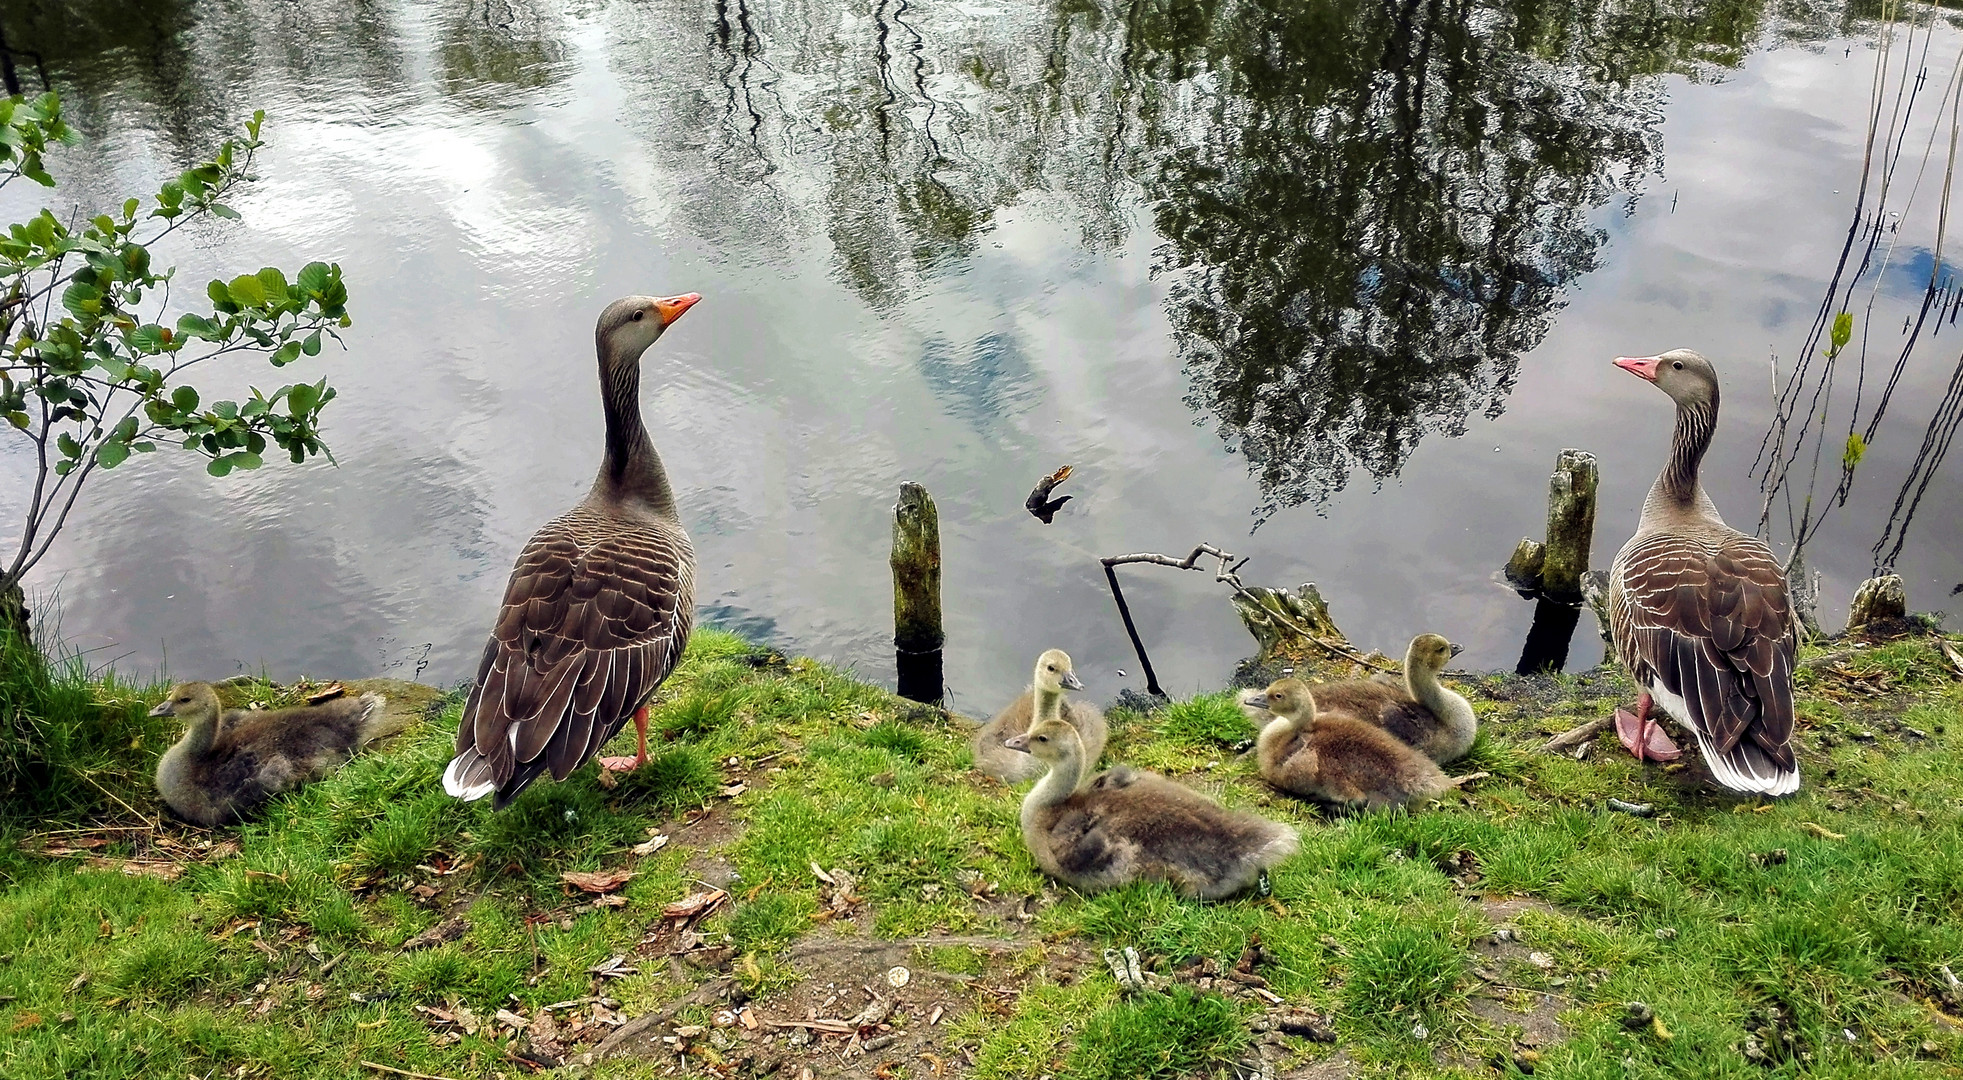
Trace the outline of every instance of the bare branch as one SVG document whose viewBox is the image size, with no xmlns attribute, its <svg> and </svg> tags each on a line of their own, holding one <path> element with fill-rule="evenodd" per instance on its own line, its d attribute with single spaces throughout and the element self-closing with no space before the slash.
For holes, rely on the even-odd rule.
<svg viewBox="0 0 1963 1080">
<path fill-rule="evenodd" d="M 1145 650 L 1133 624 L 1115 574 L 1116 566 L 1141 564 L 1204 572 L 1198 564 L 1202 557 L 1218 559 L 1213 580 L 1228 585 L 1235 596 L 1260 607 L 1267 617 L 1280 623 L 1290 631 L 1333 656 L 1381 671 L 1396 671 L 1396 665 L 1364 653 L 1345 642 L 1325 637 L 1267 605 L 1241 581 L 1238 572 L 1249 560 L 1203 542 L 1181 560 L 1156 552 L 1140 552 L 1102 558 L 1101 562 L 1133 644 L 1147 675 L 1149 692 L 1162 696 Z"/>
</svg>

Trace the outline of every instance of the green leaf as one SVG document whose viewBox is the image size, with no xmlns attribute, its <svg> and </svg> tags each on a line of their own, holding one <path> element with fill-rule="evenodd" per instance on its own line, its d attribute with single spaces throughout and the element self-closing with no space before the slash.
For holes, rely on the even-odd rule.
<svg viewBox="0 0 1963 1080">
<path fill-rule="evenodd" d="M 7 421 L 19 430 L 26 431 L 31 421 L 29 414 L 23 411 L 13 411 L 6 414 Z"/>
<path fill-rule="evenodd" d="M 213 202 L 209 206 L 210 211 L 219 217 L 230 220 L 237 220 L 241 217 L 237 212 L 224 204 Z"/>
<path fill-rule="evenodd" d="M 308 356 L 317 356 L 321 349 L 321 333 L 317 330 L 305 337 L 301 344 L 303 353 Z"/>
<path fill-rule="evenodd" d="M 276 267 L 264 267 L 256 275 L 269 302 L 276 305 L 283 303 L 289 298 L 290 289 L 284 274 Z"/>
<path fill-rule="evenodd" d="M 112 469 L 126 460 L 129 454 L 129 447 L 127 443 L 113 440 L 104 443 L 99 447 L 96 454 L 97 460 L 104 469 Z"/>
<path fill-rule="evenodd" d="M 191 412 L 197 409 L 199 402 L 198 392 L 193 387 L 186 385 L 180 385 L 173 390 L 171 396 L 171 402 L 181 412 Z"/>
<path fill-rule="evenodd" d="M 1830 357 L 1838 353 L 1851 339 L 1853 324 L 1851 313 L 1843 311 L 1836 315 L 1832 326 L 1830 340 L 1831 344 L 1828 353 Z"/>
<path fill-rule="evenodd" d="M 316 261 L 308 264 L 300 271 L 296 282 L 300 290 L 310 296 L 319 296 L 333 280 L 333 270 L 325 263 Z"/>
<path fill-rule="evenodd" d="M 227 288 L 230 301 L 242 307 L 261 307 L 267 302 L 266 288 L 260 278 L 252 275 L 242 275 L 233 279 Z"/>
<path fill-rule="evenodd" d="M 223 477 L 228 475 L 232 469 L 232 465 L 227 456 L 214 458 L 206 466 L 208 473 L 215 477 Z"/>
<path fill-rule="evenodd" d="M 290 388 L 288 395 L 289 415 L 296 419 L 305 418 L 318 404 L 318 396 L 313 386 L 306 384 L 296 384 Z"/>
<path fill-rule="evenodd" d="M 123 205 L 123 216 L 126 221 L 133 219 L 140 205 L 140 200 L 133 198 L 128 198 Z"/>
<path fill-rule="evenodd" d="M 1851 472 L 1858 466 L 1864 455 L 1867 445 L 1863 436 L 1857 432 L 1851 432 L 1847 439 L 1843 453 L 1842 464 L 1844 471 Z"/>
<path fill-rule="evenodd" d="M 289 341 L 279 347 L 270 358 L 271 363 L 276 367 L 285 365 L 298 358 L 302 349 L 301 343 L 297 341 Z"/>
<path fill-rule="evenodd" d="M 207 290 L 208 297 L 219 310 L 228 313 L 236 311 L 237 307 L 231 296 L 229 289 L 223 281 L 213 279 L 208 283 Z"/>
<path fill-rule="evenodd" d="M 169 332 L 164 328 L 155 324 L 145 324 L 138 327 L 127 335 L 127 340 L 132 347 L 146 354 L 152 354 L 169 350 L 170 345 Z"/>
<path fill-rule="evenodd" d="M 71 459 L 79 458 L 82 450 L 81 446 L 70 434 L 63 432 L 58 435 L 58 447 L 63 456 Z"/>
<path fill-rule="evenodd" d="M 63 306 L 78 319 L 88 321 L 99 316 L 102 310 L 102 293 L 92 285 L 77 280 L 72 282 L 64 292 L 62 298 Z"/>
<path fill-rule="evenodd" d="M 210 320 L 193 313 L 186 313 L 178 319 L 177 329 L 179 336 L 200 338 L 208 340 L 220 340 L 224 335 L 218 325 Z"/>
</svg>

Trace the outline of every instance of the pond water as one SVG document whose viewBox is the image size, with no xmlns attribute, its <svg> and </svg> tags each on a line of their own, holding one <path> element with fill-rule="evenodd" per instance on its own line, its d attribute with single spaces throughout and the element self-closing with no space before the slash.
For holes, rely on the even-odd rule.
<svg viewBox="0 0 1963 1080">
<path fill-rule="evenodd" d="M 342 263 L 352 295 L 347 347 L 300 366 L 340 388 L 324 426 L 337 460 L 213 479 L 189 455 L 152 454 L 99 479 L 32 583 L 69 643 L 138 672 L 469 678 L 518 546 L 589 485 L 602 446 L 590 327 L 604 302 L 631 291 L 706 295 L 645 360 L 644 405 L 700 553 L 700 618 L 891 681 L 889 515 L 901 480 L 923 482 L 940 504 L 953 703 L 986 712 L 1015 689 L 1040 646 L 1067 647 L 1096 698 L 1143 684 L 1096 559 L 1210 541 L 1244 556 L 1250 584 L 1317 582 L 1352 639 L 1393 653 L 1421 629 L 1466 643 L 1468 667 L 1511 667 L 1533 610 L 1493 579 L 1517 539 L 1542 533 L 1547 473 L 1562 446 L 1593 450 L 1603 471 L 1596 565 L 1625 540 L 1670 437 L 1668 402 L 1608 360 L 1687 344 L 1721 363 L 1726 411 L 1705 481 L 1732 522 L 1751 529 L 1763 496 L 1750 470 L 1781 379 L 1801 352 L 1855 218 L 1881 27 L 1836 4 L 1417 2 L 778 0 L 29 3 L 1 15 L 9 44 L 35 53 L 87 141 L 58 155 L 58 207 L 107 205 L 194 162 L 256 106 L 271 114 L 257 184 L 233 202 L 244 221 L 203 223 L 167 248 L 188 296 L 207 278 L 323 258 Z M 1931 276 L 1944 140 L 1906 204 L 1963 38 L 1924 10 L 1896 27 L 1891 70 L 1929 73 L 1904 131 L 1889 232 L 1853 299 L 1867 367 L 1890 366 Z M 1837 627 L 1955 366 L 1957 332 L 1924 330 L 1852 491 L 1807 550 L 1824 586 L 1822 622 Z M 1134 568 L 1125 588 L 1164 685 L 1176 694 L 1217 686 L 1252 646 L 1211 575 Z M 1963 575 L 1954 461 L 1929 485 L 1898 563 L 1916 607 L 1941 607 Z M 1045 527 L 1022 509 L 1034 481 L 1069 462 L 1073 500 Z M 213 386 L 277 385 L 283 373 L 245 363 L 207 374 Z M 22 447 L 1 440 L 9 513 L 24 498 Z M 0 195 L 13 221 L 46 197 L 17 183 Z M 1600 655 L 1585 621 L 1571 664 Z"/>
</svg>

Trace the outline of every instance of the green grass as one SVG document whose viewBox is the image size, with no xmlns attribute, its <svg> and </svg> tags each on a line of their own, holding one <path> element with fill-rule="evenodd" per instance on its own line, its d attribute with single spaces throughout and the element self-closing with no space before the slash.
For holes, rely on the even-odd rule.
<svg viewBox="0 0 1963 1080">
<path fill-rule="evenodd" d="M 727 905 L 695 929 L 732 947 L 731 973 L 768 1017 L 806 973 L 795 944 L 813 932 L 910 940 L 919 991 L 961 1002 L 939 1030 L 981 1078 L 1211 1075 L 1248 1054 L 1254 1002 L 1175 986 L 1123 999 L 1095 956 L 1131 945 L 1161 974 L 1196 956 L 1231 964 L 1258 934 L 1271 991 L 1328 1018 L 1353 1066 L 1368 1076 L 1486 1075 L 1513 1051 L 1511 1021 L 1490 1019 L 1490 999 L 1519 1006 L 1549 994 L 1566 1036 L 1540 1047 L 1536 1077 L 1953 1077 L 1963 1042 L 1930 1009 L 1949 1008 L 1942 968 L 1963 973 L 1963 691 L 1926 641 L 1881 646 L 1803 678 L 1799 736 L 1806 785 L 1797 797 L 1766 805 L 1686 788 L 1673 770 L 1639 767 L 1604 735 L 1584 762 L 1531 752 L 1549 734 L 1603 714 L 1627 688 L 1606 675 L 1471 684 L 1483 735 L 1458 770 L 1494 774 L 1433 808 L 1331 818 L 1266 789 L 1234 746 L 1254 732 L 1228 694 L 1207 695 L 1144 715 L 1113 710 L 1112 759 L 1162 769 L 1233 804 L 1297 824 L 1303 850 L 1273 873 L 1274 898 L 1195 904 L 1148 883 L 1088 898 L 1045 881 L 1020 844 L 1016 794 L 969 771 L 965 729 L 817 663 L 763 656 L 733 636 L 701 631 L 653 713 L 649 766 L 604 789 L 590 764 L 563 783 L 540 782 L 503 813 L 441 795 L 457 706 L 231 830 L 104 833 L 108 843 L 59 858 L 21 849 L 22 838 L 156 814 L 147 775 L 170 732 L 141 716 L 160 689 L 94 684 L 85 669 L 56 665 L 0 690 L 0 701 L 53 713 L 32 723 L 69 732 L 34 768 L 67 776 L 57 795 L 11 799 L 0 833 L 0 1076 L 352 1076 L 365 1060 L 438 1076 L 477 1075 L 504 1056 L 497 1031 L 440 1042 L 414 1005 L 523 1013 L 604 991 L 628 1017 L 672 1001 L 715 972 L 636 953 L 666 904 L 700 889 L 708 861 L 734 872 Z M 230 836 L 239 850 L 190 860 L 176 881 L 78 867 L 81 857 L 151 858 Z M 628 867 L 636 872 L 610 907 L 568 888 L 559 874 Z M 677 839 L 648 857 L 632 853 L 656 829 L 675 835 L 706 808 L 722 826 L 706 851 Z M 1501 898 L 1531 900 L 1503 921 L 1518 945 L 1504 957 L 1482 952 Z M 1620 1022 L 1632 999 L 1652 1006 L 1672 1038 Z M 860 903 L 831 919 L 835 891 L 813 869 L 849 877 Z M 614 955 L 639 956 L 637 974 L 601 982 L 586 970 Z M 402 944 L 453 917 L 463 921 L 453 941 L 403 952 Z M 1019 941 L 1008 951 L 933 942 L 942 933 Z M 597 1076 L 660 1076 L 658 1063 L 603 1063 Z M 1606 811 L 1609 796 L 1656 807 L 1650 819 Z M 1071 976 L 1052 969 L 1070 949 L 1090 959 Z M 1283 1051 L 1313 1059 L 1330 1050 L 1288 1039 Z M 1005 998 L 941 979 L 1017 987 Z M 1747 1043 L 1773 1047 L 1768 1066 L 1746 1058 Z M 1033 923 L 1004 914 L 1029 902 Z"/>
<path fill-rule="evenodd" d="M 1209 1072 L 1213 1066 L 1229 1063 L 1249 1041 L 1249 1031 L 1234 1006 L 1221 996 L 1199 993 L 1180 985 L 1170 993 L 1145 992 L 1132 999 L 1110 1004 L 1090 1017 L 1068 1060 L 1064 1075 L 1072 1080 L 1167 1080 Z"/>
</svg>

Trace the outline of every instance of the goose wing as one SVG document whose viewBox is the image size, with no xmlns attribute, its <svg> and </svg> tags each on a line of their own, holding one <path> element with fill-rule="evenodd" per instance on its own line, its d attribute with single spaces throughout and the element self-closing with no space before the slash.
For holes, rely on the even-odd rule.
<svg viewBox="0 0 1963 1080">
<path fill-rule="evenodd" d="M 1798 770 L 1790 739 L 1794 721 L 1792 675 L 1798 635 L 1784 572 L 1766 545 L 1758 539 L 1729 531 L 1706 539 L 1668 531 L 1636 536 L 1618 555 L 1612 575 L 1610 606 L 1616 643 L 1637 682 L 1651 691 L 1696 737 L 1715 776 L 1729 788 L 1782 795 L 1798 789 Z"/>
<path fill-rule="evenodd" d="M 545 770 L 560 781 L 599 750 L 650 697 L 673 668 L 686 645 L 692 623 L 693 553 L 685 532 L 677 524 L 625 520 L 583 506 L 543 527 L 521 551 L 459 726 L 456 756 L 444 774 L 446 791 L 470 800 L 495 791 L 500 808 Z"/>
</svg>

